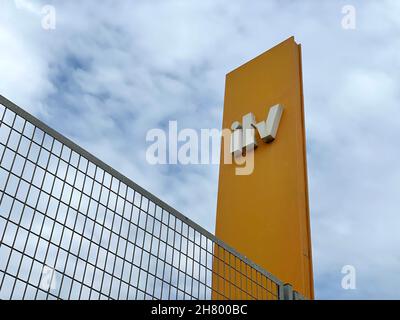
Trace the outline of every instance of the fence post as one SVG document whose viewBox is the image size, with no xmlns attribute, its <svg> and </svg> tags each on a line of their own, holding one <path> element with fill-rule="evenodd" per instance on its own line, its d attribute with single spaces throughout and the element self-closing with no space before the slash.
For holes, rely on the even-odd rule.
<svg viewBox="0 0 400 320">
<path fill-rule="evenodd" d="M 305 300 L 305 299 L 299 292 L 295 291 L 293 291 L 293 300 Z"/>
<path fill-rule="evenodd" d="M 283 285 L 283 300 L 293 300 L 293 289 L 292 285 L 286 283 L 286 284 Z"/>
</svg>

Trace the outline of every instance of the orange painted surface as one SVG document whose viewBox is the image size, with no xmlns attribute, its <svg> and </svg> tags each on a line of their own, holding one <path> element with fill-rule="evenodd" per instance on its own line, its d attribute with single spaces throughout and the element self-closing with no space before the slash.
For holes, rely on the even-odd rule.
<svg viewBox="0 0 400 320">
<path fill-rule="evenodd" d="M 258 147 L 254 152 L 254 170 L 252 175 L 235 175 L 236 164 L 223 164 L 223 154 L 221 154 L 216 229 L 216 236 L 283 281 L 292 284 L 293 288 L 308 298 L 314 298 L 308 198 L 303 99 L 301 61 L 301 48 L 292 37 L 226 75 L 226 85 L 223 120 L 223 128 L 230 128 L 233 121 L 242 121 L 242 116 L 250 112 L 254 113 L 257 121 L 266 120 L 269 108 L 278 103 L 283 105 L 283 112 L 276 139 L 269 145 L 258 139 Z"/>
</svg>

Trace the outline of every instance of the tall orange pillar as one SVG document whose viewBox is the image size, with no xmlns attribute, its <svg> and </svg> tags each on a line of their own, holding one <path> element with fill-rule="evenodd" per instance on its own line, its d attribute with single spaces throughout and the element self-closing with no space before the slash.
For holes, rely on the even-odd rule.
<svg viewBox="0 0 400 320">
<path fill-rule="evenodd" d="M 224 163 L 224 155 L 221 151 L 216 227 L 216 236 L 283 281 L 292 284 L 294 289 L 308 298 L 314 298 L 308 197 L 306 152 L 301 63 L 301 48 L 292 37 L 229 73 L 226 77 L 226 85 L 223 120 L 223 128 L 230 128 L 234 121 L 241 121 L 245 114 L 252 112 L 258 121 L 266 120 L 270 107 L 279 104 L 284 108 L 275 140 L 265 144 L 256 133 L 258 146 L 254 151 L 254 171 L 248 175 L 236 175 L 236 163 Z"/>
</svg>

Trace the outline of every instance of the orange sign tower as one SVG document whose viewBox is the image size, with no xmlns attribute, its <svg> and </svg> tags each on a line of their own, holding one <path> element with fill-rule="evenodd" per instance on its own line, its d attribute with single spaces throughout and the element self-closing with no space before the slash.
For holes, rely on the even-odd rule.
<svg viewBox="0 0 400 320">
<path fill-rule="evenodd" d="M 262 141 L 255 130 L 258 146 L 254 151 L 254 169 L 250 175 L 237 175 L 237 164 L 224 163 L 224 155 L 221 151 L 216 229 L 216 236 L 283 281 L 292 284 L 294 289 L 308 298 L 314 298 L 308 196 L 306 153 L 300 45 L 292 37 L 227 74 L 223 120 L 223 128 L 231 128 L 232 124 L 241 120 L 244 115 L 252 112 L 257 120 L 267 119 L 269 108 L 279 104 L 283 109 L 275 139 L 267 144 Z"/>
</svg>

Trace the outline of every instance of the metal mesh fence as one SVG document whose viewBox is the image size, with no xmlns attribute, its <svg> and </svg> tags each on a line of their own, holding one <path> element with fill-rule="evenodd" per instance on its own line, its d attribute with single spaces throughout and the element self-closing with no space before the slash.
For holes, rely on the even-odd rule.
<svg viewBox="0 0 400 320">
<path fill-rule="evenodd" d="M 230 248 L 214 236 L 116 171 L 4 98 L 0 98 L 0 299 L 238 299 L 278 299 L 283 297 L 283 284 L 273 276 Z"/>
</svg>

